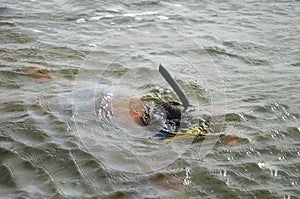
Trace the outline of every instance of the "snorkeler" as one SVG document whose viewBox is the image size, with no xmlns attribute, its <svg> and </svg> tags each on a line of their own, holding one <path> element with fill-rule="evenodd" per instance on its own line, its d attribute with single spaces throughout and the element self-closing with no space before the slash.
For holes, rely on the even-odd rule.
<svg viewBox="0 0 300 199">
<path fill-rule="evenodd" d="M 189 126 L 191 122 L 186 123 L 187 119 L 183 120 L 183 117 L 187 118 L 189 117 L 188 110 L 190 108 L 192 108 L 187 98 L 180 87 L 165 68 L 160 64 L 159 67 L 159 72 L 165 79 L 173 89 L 179 98 L 182 104 L 174 101 L 166 101 L 159 103 L 155 104 L 151 103 L 144 106 L 142 110 L 140 110 L 140 116 L 136 122 L 141 125 L 148 126 L 153 130 L 158 130 L 160 131 L 155 135 L 164 141 L 168 141 L 172 138 L 176 136 L 184 138 L 205 138 L 206 133 L 213 131 L 209 128 L 209 124 L 208 120 L 198 120 L 198 124 L 194 126 Z"/>
<path fill-rule="evenodd" d="M 195 139 L 199 140 L 206 138 L 208 133 L 214 132 L 210 127 L 210 122 L 209 118 L 205 119 L 199 118 L 195 118 L 189 113 L 195 110 L 177 83 L 163 66 L 159 64 L 159 72 L 170 85 L 180 100 L 181 103 L 173 101 L 164 101 L 157 103 L 137 99 L 129 101 L 129 110 L 127 110 L 132 118 L 138 125 L 143 126 L 156 133 L 155 136 L 164 141 L 171 141 L 175 139 Z M 108 88 L 94 99 L 96 111 L 95 111 L 99 119 L 109 119 L 112 117 L 118 117 L 120 122 L 124 120 L 126 112 L 120 112 L 116 114 L 113 114 L 111 105 L 111 101 L 113 98 L 113 91 L 109 88 Z M 54 81 L 59 79 L 56 77 L 51 75 L 50 71 L 40 69 L 36 67 L 25 67 L 16 71 L 24 73 L 44 83 Z M 220 134 L 221 140 L 228 145 L 237 145 L 236 136 Z M 114 104 L 114 106 L 123 107 L 126 100 L 118 99 Z M 72 87 L 72 84 L 68 85 Z"/>
<path fill-rule="evenodd" d="M 159 72 L 165 79 L 173 89 L 179 98 L 182 104 L 176 102 L 170 101 L 153 104 L 144 105 L 142 110 L 140 111 L 140 115 L 138 123 L 148 126 L 159 124 L 159 132 L 155 135 L 166 142 L 171 141 L 175 139 L 190 139 L 201 140 L 206 138 L 208 133 L 213 133 L 213 130 L 210 126 L 210 118 L 202 119 L 204 118 L 194 118 L 189 113 L 194 110 L 193 106 L 190 104 L 188 99 L 180 87 L 165 68 L 160 64 L 159 67 Z M 220 138 L 225 145 L 233 146 L 237 144 L 237 136 L 233 135 L 220 134 Z"/>
</svg>

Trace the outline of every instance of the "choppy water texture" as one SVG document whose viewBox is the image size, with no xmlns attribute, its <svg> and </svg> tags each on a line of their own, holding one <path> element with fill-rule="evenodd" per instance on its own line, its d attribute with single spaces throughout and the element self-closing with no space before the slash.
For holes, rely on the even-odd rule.
<svg viewBox="0 0 300 199">
<path fill-rule="evenodd" d="M 62 1 L 58 0 L 40 1 L 21 1 L 12 0 L 0 2 L 0 154 L 0 198 L 286 198 L 300 198 L 300 192 L 300 93 L 300 33 L 299 29 L 300 13 L 300 2 L 296 0 L 278 1 L 155 1 L 128 0 L 124 1 Z M 229 146 L 220 141 L 207 147 L 201 142 L 190 143 L 178 142 L 165 143 L 152 138 L 148 132 L 127 122 L 126 118 L 118 118 L 110 122 L 99 120 L 95 113 L 94 97 L 98 91 L 108 89 L 115 84 L 114 97 L 124 102 L 149 94 L 151 90 L 169 88 L 157 71 L 159 62 L 167 67 L 187 94 L 193 104 L 198 107 L 199 115 L 209 114 L 225 116 L 226 122 L 223 130 L 226 134 L 238 136 L 239 145 Z M 128 106 L 115 103 L 114 107 L 126 113 Z M 40 69 L 39 74 L 28 74 L 36 67 Z"/>
</svg>

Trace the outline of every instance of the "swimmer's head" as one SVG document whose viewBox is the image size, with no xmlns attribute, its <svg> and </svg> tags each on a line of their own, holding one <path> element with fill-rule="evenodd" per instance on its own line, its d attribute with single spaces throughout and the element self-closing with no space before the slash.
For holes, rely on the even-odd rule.
<svg viewBox="0 0 300 199">
<path fill-rule="evenodd" d="M 182 114 L 183 108 L 181 104 L 177 102 L 164 102 L 160 104 L 164 109 L 166 113 L 166 119 L 169 120 L 176 120 L 180 121 L 181 120 L 181 116 Z"/>
<path fill-rule="evenodd" d="M 179 127 L 182 113 L 183 109 L 182 105 L 176 102 L 164 102 L 157 104 L 151 104 L 144 107 L 144 111 L 142 112 L 140 117 L 143 124 L 147 125 L 151 124 L 156 126 L 160 126 L 167 123 L 173 123 L 178 127 Z"/>
</svg>

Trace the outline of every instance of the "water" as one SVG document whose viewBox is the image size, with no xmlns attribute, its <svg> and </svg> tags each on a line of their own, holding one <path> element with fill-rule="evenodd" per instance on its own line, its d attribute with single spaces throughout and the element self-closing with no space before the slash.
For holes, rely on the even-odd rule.
<svg viewBox="0 0 300 199">
<path fill-rule="evenodd" d="M 0 198 L 286 198 L 299 198 L 300 140 L 300 99 L 299 90 L 300 76 L 299 61 L 300 38 L 299 33 L 300 1 L 213 1 L 209 2 L 189 1 L 82 1 L 12 1 L 1 1 L 0 14 L 1 33 L 0 69 L 0 126 Z M 149 93 L 156 88 L 169 88 L 157 71 L 159 62 L 163 64 L 172 74 L 187 94 L 191 102 L 199 111 L 198 115 L 217 115 L 225 118 L 223 133 L 239 136 L 237 145 L 230 147 L 216 137 L 200 142 L 177 140 L 168 144 L 153 138 L 150 132 L 133 124 L 131 120 L 121 114 L 128 115 L 128 103 Z M 114 85 L 114 109 L 122 113 L 112 121 L 100 123 L 94 113 L 94 96 L 98 90 L 103 90 Z M 32 75 L 29 67 L 38 67 L 44 75 Z"/>
</svg>

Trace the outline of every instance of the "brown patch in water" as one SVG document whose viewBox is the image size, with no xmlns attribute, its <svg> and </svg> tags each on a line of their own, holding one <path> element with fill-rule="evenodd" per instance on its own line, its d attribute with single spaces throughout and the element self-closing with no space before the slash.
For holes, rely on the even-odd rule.
<svg viewBox="0 0 300 199">
<path fill-rule="evenodd" d="M 128 190 L 130 191 L 117 191 L 112 194 L 110 198 L 115 199 L 125 199 L 136 198 L 134 197 L 136 193 L 136 192 L 132 190 Z"/>
<path fill-rule="evenodd" d="M 50 71 L 45 69 L 41 69 L 35 66 L 26 66 L 28 67 L 23 67 L 19 69 L 17 69 L 17 72 L 22 72 L 33 78 L 37 79 L 40 82 L 45 83 L 50 82 L 58 79 L 56 78 L 58 77 L 52 76 Z"/>
<path fill-rule="evenodd" d="M 238 143 L 237 138 L 238 140 L 238 136 L 234 135 L 229 135 L 221 134 L 220 137 L 223 143 L 229 146 L 236 146 Z"/>
<path fill-rule="evenodd" d="M 153 182 L 160 187 L 164 189 L 169 190 L 171 189 L 177 191 L 182 191 L 184 187 L 183 184 L 182 180 L 178 179 L 173 176 L 167 175 L 168 174 L 159 173 L 155 173 L 151 178 L 152 182 Z"/>
</svg>

